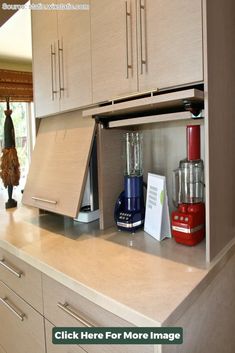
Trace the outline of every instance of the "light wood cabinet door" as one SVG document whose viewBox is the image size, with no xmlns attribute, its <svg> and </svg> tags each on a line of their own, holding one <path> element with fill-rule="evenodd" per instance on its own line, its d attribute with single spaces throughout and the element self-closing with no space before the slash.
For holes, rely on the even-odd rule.
<svg viewBox="0 0 235 353">
<path fill-rule="evenodd" d="M 29 265 L 15 256 L 4 250 L 0 248 L 0 281 L 4 282 L 8 286 L 21 297 L 23 298 L 38 311 L 41 313 L 43 312 L 42 294 L 41 273 L 33 267 Z"/>
<path fill-rule="evenodd" d="M 1 321 L 0 330 L 0 343 L 7 353 L 45 353 L 44 325 L 42 316 L 35 310 L 0 281 L 0 317 Z"/>
<path fill-rule="evenodd" d="M 6 353 L 6 352 L 0 345 L 0 353 Z"/>
<path fill-rule="evenodd" d="M 60 99 L 60 110 L 63 111 L 79 107 L 88 105 L 92 103 L 91 86 L 91 59 L 90 36 L 90 11 L 81 8 L 80 10 L 66 11 L 57 11 L 58 15 L 58 43 L 59 73 Z M 85 3 L 83 0 L 71 2 L 73 6 L 80 6 Z M 89 7 L 89 0 L 85 2 Z"/>
<path fill-rule="evenodd" d="M 137 0 L 137 17 L 138 39 L 138 57 L 139 89 L 140 91 L 171 87 L 203 81 L 202 46 L 202 15 L 201 0 Z"/>
<path fill-rule="evenodd" d="M 129 327 L 133 325 L 124 320 L 90 301 L 84 297 L 62 285 L 56 281 L 44 275 L 43 278 L 44 313 L 45 317 L 57 327 L 84 327 L 84 322 L 88 323 L 92 326 L 101 327 L 99 326 L 108 327 Z M 105 345 L 101 344 L 101 345 L 92 344 L 90 345 L 83 345 L 79 346 L 89 353 L 123 353 L 124 351 L 127 353 L 153 353 L 154 349 L 152 345 Z"/>
<path fill-rule="evenodd" d="M 32 32 L 33 54 L 33 81 L 35 109 L 36 117 L 40 117 L 58 112 L 59 111 L 58 74 L 58 64 L 57 41 L 57 11 L 43 10 L 37 11 L 32 11 Z M 46 5 L 48 0 L 44 0 L 39 2 Z"/>
<path fill-rule="evenodd" d="M 28 174 L 23 196 L 23 203 L 32 206 L 71 217 L 76 217 L 82 201 L 85 186 L 95 129 L 95 120 L 90 117 L 83 118 L 78 110 L 70 113 L 64 113 L 58 116 L 48 117 L 41 120 L 36 142 L 32 157 L 30 170 Z"/>
<path fill-rule="evenodd" d="M 74 345 L 56 345 L 52 343 L 52 330 L 54 326 L 49 322 L 50 321 L 45 320 L 45 325 L 46 343 L 46 349 L 47 353 L 86 353 L 81 347 Z"/>
<path fill-rule="evenodd" d="M 46 318 L 56 326 L 66 327 L 84 327 L 84 322 L 90 323 L 90 326 L 117 327 L 122 327 L 132 326 L 131 324 L 99 306 L 89 300 L 49 277 L 45 275 L 42 276 L 43 286 L 44 308 L 44 314 Z M 71 309 L 76 314 L 71 316 Z M 68 310 L 65 310 L 64 303 Z"/>
<path fill-rule="evenodd" d="M 91 80 L 91 59 L 90 36 L 90 20 L 89 1 L 86 2 L 87 9 L 78 8 L 83 5 L 85 1 L 79 0 L 80 1 L 64 2 L 77 7 L 77 9 L 71 10 L 48 10 L 32 11 L 33 62 L 34 96 L 36 117 L 42 117 L 78 108 L 82 106 L 86 106 L 92 103 Z M 44 0 L 40 2 L 44 5 L 48 5 L 48 1 Z M 60 1 L 54 1 L 55 5 L 60 6 Z"/>
<path fill-rule="evenodd" d="M 129 94 L 137 91 L 136 44 L 136 9 L 134 0 L 91 0 L 91 37 L 92 59 L 92 73 L 93 95 L 93 102 L 98 102 Z"/>
</svg>

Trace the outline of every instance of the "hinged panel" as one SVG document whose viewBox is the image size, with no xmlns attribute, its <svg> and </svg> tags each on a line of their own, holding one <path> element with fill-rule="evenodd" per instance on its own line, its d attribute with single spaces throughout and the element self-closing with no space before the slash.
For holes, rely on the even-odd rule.
<svg viewBox="0 0 235 353">
<path fill-rule="evenodd" d="M 67 114 L 62 114 L 56 117 L 45 118 L 41 122 L 38 133 L 35 147 L 23 197 L 23 203 L 29 205 L 72 217 L 76 217 L 79 208 L 82 200 L 85 184 L 95 128 L 95 121 L 90 117 L 86 118 L 82 118 L 80 112 L 72 112 Z"/>
</svg>

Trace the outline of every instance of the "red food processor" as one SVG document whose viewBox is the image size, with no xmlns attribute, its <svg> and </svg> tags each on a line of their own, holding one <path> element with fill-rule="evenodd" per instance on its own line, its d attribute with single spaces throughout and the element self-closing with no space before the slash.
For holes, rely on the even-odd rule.
<svg viewBox="0 0 235 353">
<path fill-rule="evenodd" d="M 187 158 L 180 161 L 178 169 L 173 172 L 173 199 L 178 208 L 176 211 L 172 212 L 172 233 L 176 241 L 177 242 L 186 245 L 193 246 L 200 242 L 205 237 L 205 206 L 203 201 L 204 197 L 204 167 L 203 162 L 200 158 L 200 125 L 189 125 L 187 128 Z"/>
</svg>

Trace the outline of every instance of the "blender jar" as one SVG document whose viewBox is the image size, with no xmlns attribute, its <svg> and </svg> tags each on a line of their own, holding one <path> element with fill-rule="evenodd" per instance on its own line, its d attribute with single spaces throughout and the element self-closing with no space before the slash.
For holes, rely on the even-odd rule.
<svg viewBox="0 0 235 353">
<path fill-rule="evenodd" d="M 142 154 L 143 146 L 143 137 L 142 133 L 138 132 L 128 132 L 124 134 L 124 175 L 127 176 L 142 176 L 143 174 Z"/>
</svg>

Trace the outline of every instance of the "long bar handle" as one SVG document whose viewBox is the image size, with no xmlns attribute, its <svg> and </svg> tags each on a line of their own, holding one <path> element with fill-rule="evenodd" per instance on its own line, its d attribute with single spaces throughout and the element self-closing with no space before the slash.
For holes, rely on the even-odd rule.
<svg viewBox="0 0 235 353">
<path fill-rule="evenodd" d="M 144 0 L 144 4 L 142 4 L 142 0 L 139 0 L 139 6 L 140 24 L 140 51 L 141 69 L 141 76 L 143 73 L 143 65 L 147 65 L 147 54 L 145 60 L 143 57 L 143 27 L 142 16 L 142 12 L 143 12 L 145 16 L 145 12 L 146 8 L 145 1 L 146 0 Z M 145 48 L 145 55 L 146 53 L 146 46 Z"/>
<path fill-rule="evenodd" d="M 58 40 L 58 54 L 59 72 L 59 84 L 60 98 L 61 100 L 61 92 L 65 91 L 64 90 L 64 65 L 63 48 L 63 42 L 61 39 L 61 46 L 60 44 L 60 40 Z"/>
<path fill-rule="evenodd" d="M 129 62 L 129 39 L 128 22 L 128 17 L 129 17 L 131 21 L 131 11 L 128 11 L 128 4 L 126 0 L 125 2 L 125 6 L 126 24 L 126 71 L 127 69 L 126 76 L 127 80 L 129 77 L 129 69 L 132 69 L 133 67 L 132 62 L 130 65 Z"/>
<path fill-rule="evenodd" d="M 15 308 L 8 302 L 8 298 L 7 297 L 3 298 L 0 297 L 0 302 L 14 314 L 20 321 L 24 321 L 24 319 L 26 316 L 25 314 L 19 311 L 19 312 L 15 310 Z"/>
<path fill-rule="evenodd" d="M 53 204 L 57 204 L 57 201 L 53 200 L 50 200 L 37 197 L 33 196 L 32 195 L 32 199 L 36 201 L 41 201 L 47 203 Z"/>
<path fill-rule="evenodd" d="M 21 278 L 21 277 L 23 273 L 22 271 L 18 270 L 17 270 L 13 268 L 8 264 L 7 263 L 4 258 L 0 260 L 0 265 L 2 266 L 17 277 L 17 278 Z"/>
<path fill-rule="evenodd" d="M 58 307 L 72 317 L 78 321 L 83 325 L 87 327 L 94 327 L 95 325 L 79 314 L 74 311 L 75 310 L 71 308 L 68 303 L 65 303 L 63 304 L 59 302 L 57 304 Z"/>
<path fill-rule="evenodd" d="M 55 73 L 55 61 L 56 57 L 55 48 L 54 50 L 52 43 L 51 45 L 51 80 L 52 96 L 52 100 L 56 99 L 55 98 L 55 94 L 58 92 L 55 90 L 54 84 L 55 78 L 54 71 Z"/>
</svg>

